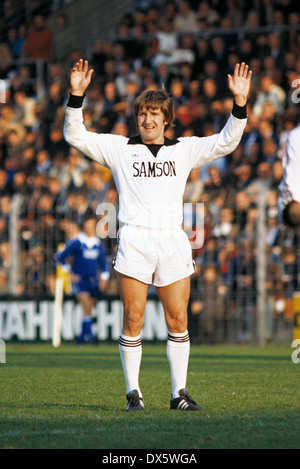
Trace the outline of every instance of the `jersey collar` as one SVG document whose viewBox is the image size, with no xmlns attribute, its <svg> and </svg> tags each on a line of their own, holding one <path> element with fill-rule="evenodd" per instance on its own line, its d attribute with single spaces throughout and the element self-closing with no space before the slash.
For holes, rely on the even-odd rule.
<svg viewBox="0 0 300 469">
<path fill-rule="evenodd" d="M 132 137 L 128 140 L 127 144 L 144 144 L 141 139 L 141 136 L 139 135 Z M 171 139 L 164 137 L 164 144 L 160 146 L 170 146 L 179 143 L 179 140 Z"/>
</svg>

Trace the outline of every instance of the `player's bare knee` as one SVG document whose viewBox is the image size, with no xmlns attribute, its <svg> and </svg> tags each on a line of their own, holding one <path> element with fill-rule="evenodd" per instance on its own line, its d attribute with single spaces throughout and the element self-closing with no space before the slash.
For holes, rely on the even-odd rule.
<svg viewBox="0 0 300 469">
<path fill-rule="evenodd" d="M 134 336 L 139 334 L 142 327 L 143 326 L 144 316 L 143 312 L 140 311 L 136 309 L 125 310 L 124 312 L 123 321 L 123 331 L 127 330 L 127 334 Z"/>
<path fill-rule="evenodd" d="M 168 316 L 166 319 L 168 330 L 171 332 L 178 333 L 182 333 L 186 331 L 187 327 L 187 315 L 182 313 L 178 313 L 177 315 Z"/>
</svg>

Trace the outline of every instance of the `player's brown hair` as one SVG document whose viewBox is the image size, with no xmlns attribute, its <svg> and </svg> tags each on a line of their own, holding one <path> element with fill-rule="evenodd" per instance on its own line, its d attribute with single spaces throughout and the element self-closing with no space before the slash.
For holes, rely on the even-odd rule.
<svg viewBox="0 0 300 469">
<path fill-rule="evenodd" d="M 174 118 L 174 112 L 173 101 L 170 95 L 169 95 L 163 90 L 145 90 L 137 97 L 134 103 L 133 109 L 135 121 L 137 124 L 137 118 L 140 110 L 144 108 L 149 109 L 160 109 L 164 115 L 167 122 L 165 129 L 168 129 L 171 125 Z"/>
</svg>

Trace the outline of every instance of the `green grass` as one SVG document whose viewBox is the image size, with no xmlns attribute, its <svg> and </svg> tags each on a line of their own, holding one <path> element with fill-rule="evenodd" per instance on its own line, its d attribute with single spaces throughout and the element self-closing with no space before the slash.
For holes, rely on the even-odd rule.
<svg viewBox="0 0 300 469">
<path fill-rule="evenodd" d="M 236 448 L 247 449 L 299 448 L 300 374 L 300 364 L 294 364 L 291 359 L 292 347 L 285 345 L 269 345 L 263 348 L 252 346 L 192 346 L 187 384 L 192 396 L 206 409 L 205 413 L 169 411 L 170 379 L 165 344 L 143 344 L 143 357 L 140 378 L 146 409 L 141 413 L 125 413 L 126 393 L 117 344 L 100 344 L 94 347 L 79 348 L 74 345 L 64 344 L 56 350 L 50 344 L 8 343 L 6 347 L 6 364 L 0 364 L 0 449 L 81 449 L 85 448 L 102 449 L 223 449 Z"/>
</svg>

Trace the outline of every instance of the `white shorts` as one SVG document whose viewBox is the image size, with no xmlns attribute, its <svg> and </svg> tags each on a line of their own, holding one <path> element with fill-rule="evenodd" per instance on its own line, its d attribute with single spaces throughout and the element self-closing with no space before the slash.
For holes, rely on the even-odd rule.
<svg viewBox="0 0 300 469">
<path fill-rule="evenodd" d="M 118 248 L 113 265 L 115 270 L 127 276 L 132 277 L 146 284 L 152 284 L 159 287 L 168 285 L 191 275 L 194 271 L 194 265 L 191 247 L 188 237 L 182 229 L 178 228 L 171 230 L 156 230 L 130 225 L 123 225 L 118 232 Z"/>
</svg>

